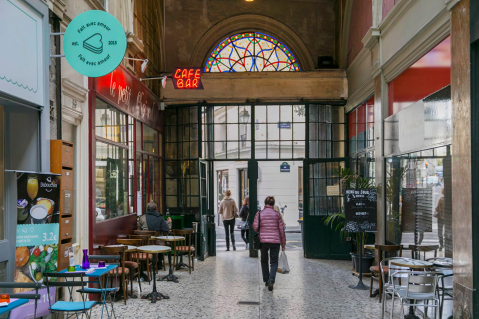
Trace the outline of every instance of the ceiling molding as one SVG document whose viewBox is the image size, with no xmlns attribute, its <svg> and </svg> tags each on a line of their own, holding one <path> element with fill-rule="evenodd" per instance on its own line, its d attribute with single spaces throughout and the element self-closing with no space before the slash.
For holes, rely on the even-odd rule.
<svg viewBox="0 0 479 319">
<path fill-rule="evenodd" d="M 370 50 L 371 50 L 378 44 L 381 34 L 379 28 L 373 27 L 371 27 L 361 41 L 363 43 L 364 47 Z"/>
<path fill-rule="evenodd" d="M 81 110 L 77 109 L 64 105 L 62 105 L 62 120 L 63 120 L 77 126 L 78 124 L 79 126 L 83 118 L 83 114 Z"/>
<path fill-rule="evenodd" d="M 344 14 L 341 28 L 340 43 L 340 48 L 339 67 L 344 68 L 348 67 L 348 54 L 349 36 L 351 16 L 352 12 L 353 0 L 345 0 Z"/>
<path fill-rule="evenodd" d="M 378 27 L 380 30 L 383 37 L 395 24 L 395 21 L 400 17 L 407 8 L 407 7 L 413 3 L 413 0 L 400 0 L 390 11 L 387 15 L 382 21 Z"/>
<path fill-rule="evenodd" d="M 455 7 L 454 6 L 458 4 L 461 0 L 445 0 L 445 4 L 448 10 L 449 11 L 453 11 L 451 10 Z"/>
<path fill-rule="evenodd" d="M 229 36 L 239 33 L 259 31 L 264 32 L 276 38 L 289 48 L 296 58 L 300 66 L 302 71 L 309 71 L 315 68 L 314 62 L 307 48 L 298 35 L 288 27 L 282 23 L 274 19 L 265 16 L 253 14 L 242 14 L 224 20 L 211 27 L 201 38 L 197 44 L 191 56 L 190 63 L 190 67 L 203 67 L 212 50 L 222 41 Z"/>
</svg>

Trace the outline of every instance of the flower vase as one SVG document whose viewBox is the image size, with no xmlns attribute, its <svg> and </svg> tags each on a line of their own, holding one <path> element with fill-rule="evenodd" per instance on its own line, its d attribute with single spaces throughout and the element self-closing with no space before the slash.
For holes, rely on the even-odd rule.
<svg viewBox="0 0 479 319">
<path fill-rule="evenodd" d="M 88 249 L 83 249 L 83 253 L 82 268 L 84 269 L 88 269 L 90 268 L 90 264 L 88 256 Z"/>
</svg>

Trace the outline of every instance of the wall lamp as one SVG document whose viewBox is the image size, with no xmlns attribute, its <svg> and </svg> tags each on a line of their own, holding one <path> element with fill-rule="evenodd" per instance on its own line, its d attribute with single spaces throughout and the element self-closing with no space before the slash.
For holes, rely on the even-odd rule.
<svg viewBox="0 0 479 319">
<path fill-rule="evenodd" d="M 149 61 L 148 59 L 144 59 L 132 58 L 124 57 L 124 59 L 128 60 L 143 61 L 143 63 L 141 65 L 141 72 L 144 73 L 145 73 L 146 68 Z"/>
</svg>

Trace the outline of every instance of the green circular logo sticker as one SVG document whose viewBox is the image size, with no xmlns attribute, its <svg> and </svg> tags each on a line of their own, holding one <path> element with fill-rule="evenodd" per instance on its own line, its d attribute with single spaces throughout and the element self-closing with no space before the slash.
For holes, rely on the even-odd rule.
<svg viewBox="0 0 479 319">
<path fill-rule="evenodd" d="M 121 62 L 125 54 L 127 45 L 126 37 L 123 27 L 117 19 L 109 13 L 98 10 L 93 10 L 84 12 L 73 19 L 68 26 L 65 32 L 63 42 L 64 54 L 71 67 L 80 74 L 90 77 L 101 77 L 115 70 Z"/>
</svg>

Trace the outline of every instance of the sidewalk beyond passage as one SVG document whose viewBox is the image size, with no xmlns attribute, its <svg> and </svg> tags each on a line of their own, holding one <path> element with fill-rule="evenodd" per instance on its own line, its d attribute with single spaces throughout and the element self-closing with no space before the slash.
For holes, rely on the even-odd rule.
<svg viewBox="0 0 479 319">
<path fill-rule="evenodd" d="M 301 225 L 289 226 L 287 224 L 285 232 L 288 233 L 301 233 Z M 218 225 L 216 222 L 216 227 L 221 229 L 224 230 L 224 228 L 223 224 Z M 238 229 L 235 225 L 235 231 L 238 232 L 241 230 L 239 229 Z"/>
</svg>

